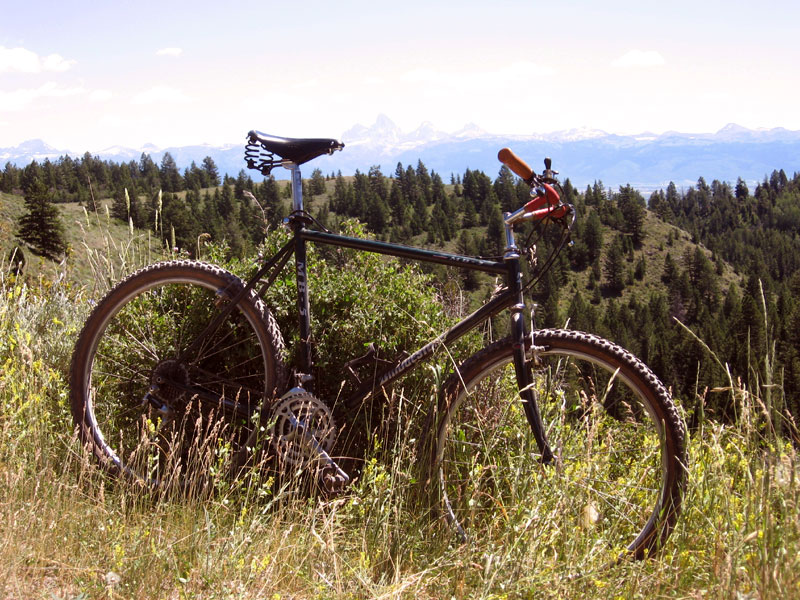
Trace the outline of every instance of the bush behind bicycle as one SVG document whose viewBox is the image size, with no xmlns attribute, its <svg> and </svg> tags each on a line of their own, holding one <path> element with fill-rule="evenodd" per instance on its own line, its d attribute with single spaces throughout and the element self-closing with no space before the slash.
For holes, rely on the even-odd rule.
<svg viewBox="0 0 800 600">
<path fill-rule="evenodd" d="M 404 352 L 413 352 L 435 337 L 456 320 L 442 303 L 443 297 L 438 293 L 432 276 L 421 272 L 417 265 L 404 263 L 397 258 L 347 249 L 309 245 L 307 251 L 316 389 L 322 399 L 331 402 L 355 389 L 355 382 L 344 366 L 347 362 L 365 354 L 371 342 L 378 348 L 380 358 L 393 361 Z M 266 293 L 265 302 L 276 319 L 288 347 L 286 362 L 290 367 L 294 362 L 298 339 L 298 324 L 296 320 L 296 285 L 293 264 L 291 260 Z M 406 398 L 423 405 L 433 391 L 431 374 L 453 370 L 447 352 L 440 352 L 426 368 L 415 370 L 399 384 Z M 225 258 L 225 247 L 209 245 L 206 259 L 227 269 L 246 279 L 256 272 L 261 262 Z M 289 238 L 291 233 L 282 229 L 271 231 L 259 248 L 259 256 L 272 256 Z M 461 340 L 451 352 L 462 358 L 481 348 L 481 334 L 475 332 Z M 348 220 L 342 224 L 341 233 L 355 237 L 372 237 L 358 221 Z M 375 369 L 379 371 L 386 365 L 370 363 L 356 372 L 363 379 Z"/>
</svg>

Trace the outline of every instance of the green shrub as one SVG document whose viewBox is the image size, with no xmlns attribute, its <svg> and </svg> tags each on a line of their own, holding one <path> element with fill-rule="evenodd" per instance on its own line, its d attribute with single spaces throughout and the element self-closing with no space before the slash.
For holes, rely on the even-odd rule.
<svg viewBox="0 0 800 600">
<path fill-rule="evenodd" d="M 307 253 L 315 385 L 319 395 L 330 402 L 355 387 L 355 382 L 345 367 L 346 363 L 366 353 L 370 344 L 375 344 L 380 359 L 394 361 L 405 352 L 412 353 L 444 331 L 454 322 L 447 314 L 430 275 L 424 274 L 415 264 L 405 264 L 397 258 L 342 248 L 309 244 Z M 294 262 L 290 261 L 266 294 L 265 301 L 277 320 L 289 348 L 289 365 L 294 364 L 298 345 L 298 329 Z M 260 248 L 260 254 L 267 257 L 275 253 L 291 236 L 286 230 L 271 232 Z M 231 261 L 223 265 L 245 278 L 255 273 L 260 264 L 246 265 L 239 261 Z M 346 222 L 343 234 L 357 237 L 369 237 L 362 225 L 356 222 Z M 374 371 L 385 369 L 388 364 L 380 362 L 363 366 L 357 373 L 363 381 Z M 417 386 L 420 381 L 429 380 L 430 369 L 418 369 L 415 376 L 403 384 Z M 442 352 L 435 361 L 438 370 L 446 366 L 450 359 L 447 352 Z M 475 348 L 478 337 L 472 335 L 460 345 Z M 220 257 L 216 250 L 210 258 Z"/>
</svg>

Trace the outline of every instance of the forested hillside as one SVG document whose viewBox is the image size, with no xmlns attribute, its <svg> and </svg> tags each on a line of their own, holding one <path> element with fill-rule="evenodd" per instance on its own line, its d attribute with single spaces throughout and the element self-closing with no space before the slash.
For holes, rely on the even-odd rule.
<svg viewBox="0 0 800 600">
<path fill-rule="evenodd" d="M 692 189 L 678 189 L 673 183 L 646 198 L 629 185 L 612 191 L 599 182 L 580 191 L 564 180 L 564 198 L 576 206 L 578 215 L 571 247 L 565 249 L 535 292 L 538 326 L 568 326 L 599 333 L 623 344 L 650 365 L 682 400 L 690 414 L 698 410 L 734 419 L 740 399 L 731 392 L 731 381 L 740 378 L 745 389 L 768 388 L 773 409 L 800 419 L 800 236 L 800 175 L 775 171 L 751 192 L 741 178 L 736 184 L 700 179 Z M 53 203 L 80 203 L 90 211 L 109 198 L 111 216 L 123 224 L 149 232 L 191 256 L 203 238 L 226 243 L 234 256 L 252 254 L 267 228 L 274 228 L 289 209 L 289 186 L 270 177 L 257 183 L 242 170 L 238 177 L 221 180 L 212 158 L 180 171 L 168 153 L 157 166 L 145 153 L 138 162 L 116 164 L 86 155 L 80 160 L 65 158 L 19 169 L 7 163 L 0 177 L 0 192 L 30 196 L 33 189 L 47 189 Z M 399 164 L 387 175 L 377 165 L 350 177 L 313 170 L 304 184 L 307 206 L 321 224 L 334 230 L 343 217 L 361 219 L 376 236 L 389 241 L 442 247 L 467 254 L 496 255 L 502 252 L 502 212 L 520 207 L 528 198 L 528 187 L 503 166 L 494 178 L 478 170 L 448 176 L 447 181 L 420 162 L 415 166 Z M 486 297 L 495 283 L 470 271 L 457 272 L 434 268 L 439 284 L 455 285 L 471 295 L 473 304 Z M 547 236 L 539 244 L 540 255 L 547 255 Z"/>
</svg>

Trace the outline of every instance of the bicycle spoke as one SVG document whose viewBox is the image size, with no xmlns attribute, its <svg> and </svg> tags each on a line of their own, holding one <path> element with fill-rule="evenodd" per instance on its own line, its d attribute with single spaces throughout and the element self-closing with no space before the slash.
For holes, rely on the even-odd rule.
<svg viewBox="0 0 800 600">
<path fill-rule="evenodd" d="M 202 340 L 188 365 L 175 360 L 192 343 L 219 311 L 216 303 L 218 290 L 241 288 L 241 280 L 213 266 L 179 261 L 147 267 L 121 283 L 100 302 L 84 328 L 73 359 L 73 415 L 84 437 L 112 468 L 153 485 L 162 485 L 162 478 L 188 483 L 190 477 L 205 477 L 206 468 L 219 448 L 227 447 L 235 452 L 250 435 L 251 413 L 262 405 L 266 391 L 276 389 L 280 340 L 271 317 L 252 295 L 245 297 L 219 328 Z"/>
</svg>

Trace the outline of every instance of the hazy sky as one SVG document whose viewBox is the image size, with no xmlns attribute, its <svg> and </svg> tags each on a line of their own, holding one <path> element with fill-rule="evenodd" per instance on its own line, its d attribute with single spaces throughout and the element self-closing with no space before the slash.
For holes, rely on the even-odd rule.
<svg viewBox="0 0 800 600">
<path fill-rule="evenodd" d="M 454 131 L 471 122 L 493 133 L 526 134 L 585 127 L 620 133 L 651 131 L 713 132 L 732 121 L 748 128 L 800 127 L 800 2 L 689 1 L 490 1 L 267 1 L 72 1 L 0 0 L 0 148 L 38 137 L 61 149 L 98 151 L 112 145 L 140 146 L 149 142 L 159 146 L 239 142 L 250 128 L 284 136 L 338 137 L 356 123 L 370 125 L 382 112 L 408 132 L 428 120 L 441 130 Z"/>
</svg>

